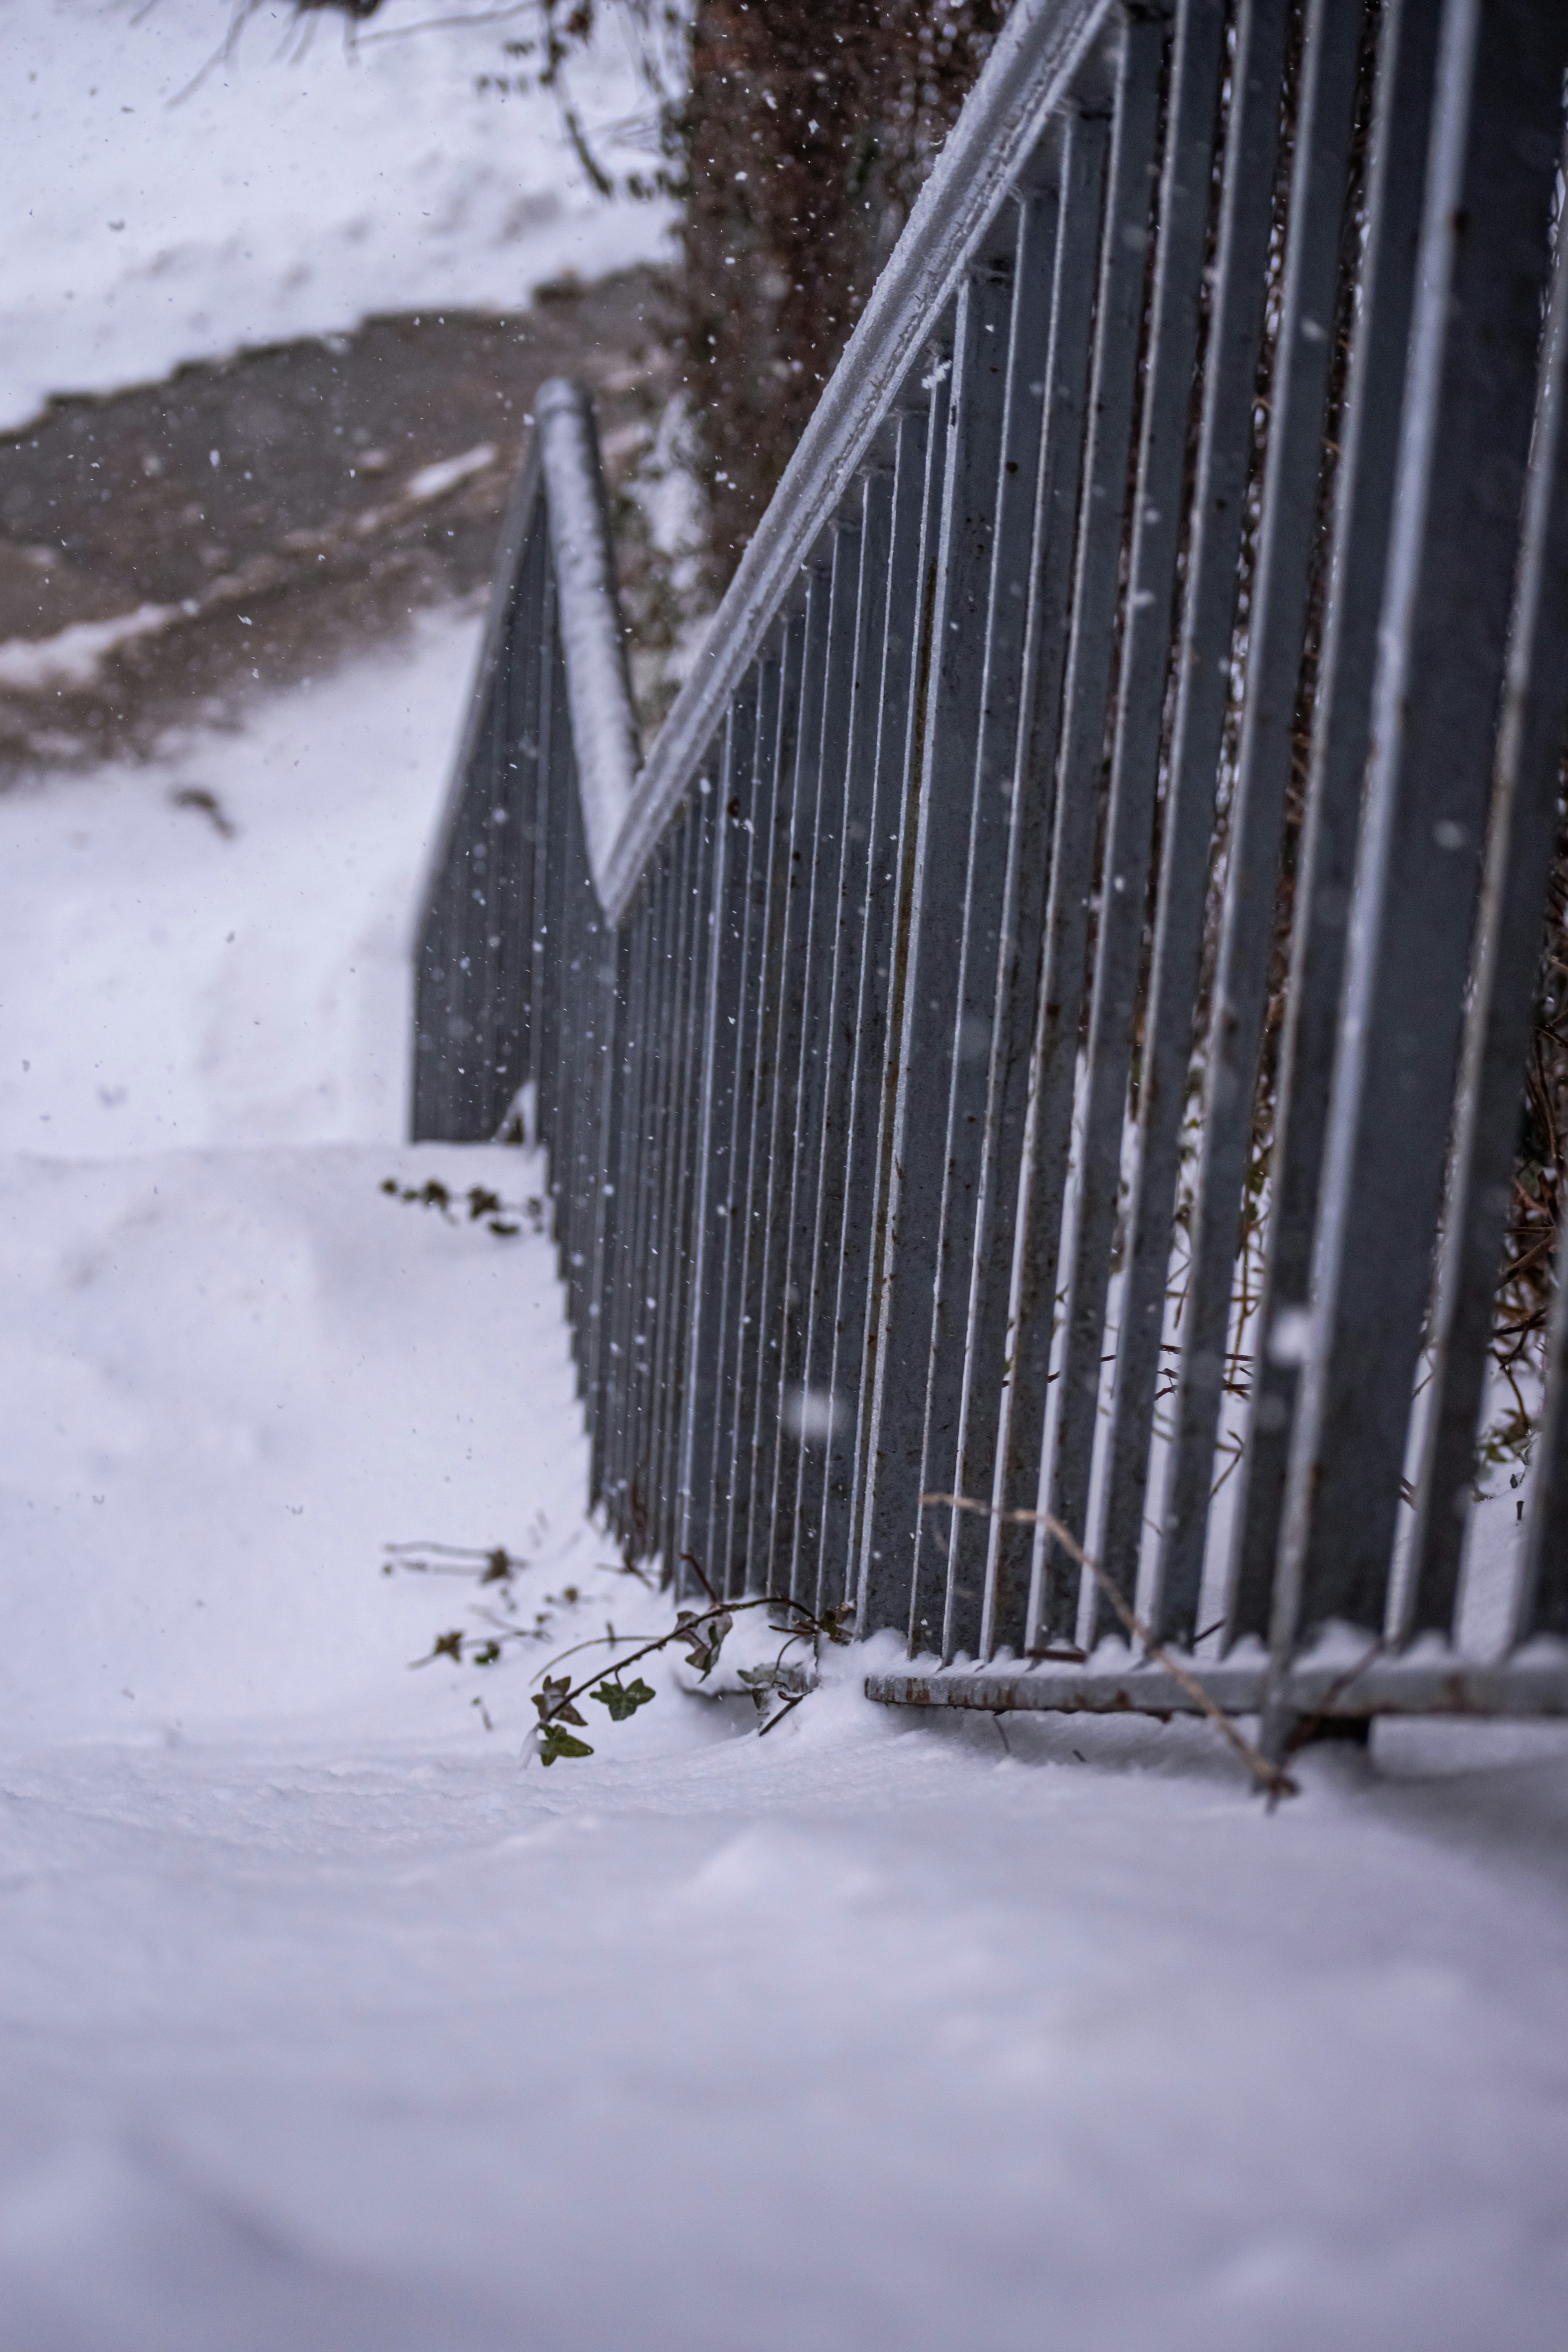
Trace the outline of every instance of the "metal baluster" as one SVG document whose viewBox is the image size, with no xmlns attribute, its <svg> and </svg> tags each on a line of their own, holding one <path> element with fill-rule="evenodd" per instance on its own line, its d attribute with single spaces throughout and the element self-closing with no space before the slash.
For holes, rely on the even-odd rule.
<svg viewBox="0 0 1568 2352">
<path fill-rule="evenodd" d="M 1085 971 L 1088 916 L 1099 816 L 1125 511 L 1129 496 L 1136 366 L 1143 308 L 1163 23 L 1131 21 L 1116 58 L 1079 521 L 1062 704 L 1042 972 L 1031 1058 L 1030 1101 L 1022 1171 L 1014 1278 L 1014 1366 L 1006 1471 L 1010 1484 L 1037 1463 L 1042 1436 Z M 1057 1561 L 1046 1592 L 1031 1598 L 1026 1645 L 1035 1646 L 1038 1624 L 1050 1641 L 1071 1633 L 1076 1616 L 1076 1567 Z"/>
<path fill-rule="evenodd" d="M 676 946 L 686 835 L 679 825 L 661 845 L 652 907 L 653 985 L 650 994 L 649 1080 L 646 1122 L 639 1149 L 637 1223 L 632 1274 L 632 1382 L 634 1441 L 628 1457 L 628 1502 L 637 1557 L 649 1558 L 652 1552 L 654 1500 L 651 1491 L 654 1363 L 658 1335 L 658 1297 L 655 1289 L 661 1204 L 670 1160 L 668 1148 L 672 1067 L 673 1012 L 679 980 Z"/>
<path fill-rule="evenodd" d="M 1152 1427 L 1164 1317 L 1221 751 L 1229 692 L 1232 639 L 1265 298 L 1289 0 L 1244 0 L 1237 18 L 1211 313 L 1203 360 L 1203 404 L 1176 664 L 1175 702 L 1163 822 L 1153 945 L 1139 1073 L 1138 1129 L 1108 1448 L 1107 1513 L 1101 1541 L 1104 1563 L 1126 1592 L 1135 1591 L 1146 1507 Z"/>
<path fill-rule="evenodd" d="M 1097 79 L 1061 125 L 1058 226 L 1052 257 L 1042 432 L 1033 483 L 1032 539 L 1016 765 L 999 929 L 984 1129 L 964 1347 L 965 1380 L 954 1488 L 963 1494 L 992 1496 L 1002 1510 L 1035 1506 L 1051 1326 L 1035 1324 L 1030 1286 L 1035 1269 L 1026 1256 L 1014 1282 L 1021 1176 L 1026 1165 L 1036 1012 L 1042 967 L 1063 682 L 1068 637 L 1109 128 Z M 986 1527 L 979 1649 L 1023 1648 L 1034 1537 L 1021 1525 L 994 1518 Z M 1037 1365 L 1015 1346 L 1019 1326 L 1043 1329 L 1045 1356 Z M 958 1523 L 953 1535 L 967 1546 L 971 1531 Z"/>
<path fill-rule="evenodd" d="M 1348 380 L 1330 581 L 1298 873 L 1297 907 L 1276 1089 L 1276 1134 L 1257 1350 L 1237 1510 L 1226 1641 L 1268 1634 L 1300 1353 L 1284 1339 L 1304 1326 L 1334 1054 L 1377 652 L 1377 624 L 1386 571 L 1440 19 L 1426 0 L 1388 0 L 1379 34 L 1376 88 L 1367 173 L 1367 236 Z"/>
<path fill-rule="evenodd" d="M 682 1454 L 681 1433 L 693 1277 L 693 1196 L 708 1010 L 712 985 L 715 948 L 715 861 L 721 806 L 714 788 L 722 782 L 723 741 L 712 746 L 686 822 L 692 837 L 689 894 L 689 976 L 679 1042 L 678 1096 L 674 1186 L 660 1270 L 668 1303 L 668 1326 L 662 1344 L 658 1487 L 660 1498 L 659 1550 L 667 1579 L 677 1571 L 683 1509 L 679 1491 Z"/>
<path fill-rule="evenodd" d="M 922 1419 L 930 1376 L 949 1155 L 941 1106 L 950 1097 L 957 1045 L 967 871 L 1005 404 L 1015 255 L 1007 221 L 965 278 L 959 297 L 948 429 L 950 446 L 942 515 L 907 947 L 908 979 L 900 1035 L 876 1380 L 876 1435 L 867 1482 L 868 1601 L 874 1621 L 885 1621 L 901 1587 L 911 1648 L 932 1647 L 940 1641 L 942 1559 L 932 1564 L 920 1538 Z"/>
<path fill-rule="evenodd" d="M 586 1021 L 584 1008 L 592 893 L 575 773 L 569 782 L 568 857 L 563 893 L 563 961 L 555 1094 L 560 1108 L 558 1130 L 552 1143 L 557 1204 L 556 1236 L 559 1265 L 574 1357 L 580 1304 L 582 1161 L 586 1098 L 583 1082 Z"/>
<path fill-rule="evenodd" d="M 805 1362 L 816 1276 L 815 1258 L 823 1175 L 823 1113 L 827 1087 L 827 1063 L 837 1048 L 831 1021 L 858 624 L 862 544 L 858 499 L 834 530 L 824 680 L 814 757 L 816 772 L 815 817 L 810 830 L 805 934 L 798 953 L 800 1010 L 792 1133 L 794 1148 L 784 1235 L 783 1294 L 779 1321 L 778 1408 L 771 1500 L 767 1508 L 767 1590 L 779 1595 L 792 1593 L 798 1525 L 796 1500 L 803 1459 L 814 1447 L 805 1420 L 812 1406 L 805 1382 Z"/>
<path fill-rule="evenodd" d="M 858 1631 L 863 1634 L 897 1624 L 908 1633 L 908 1570 L 900 1574 L 879 1547 L 871 1509 L 881 1416 L 887 1297 L 884 1276 L 895 1167 L 894 1142 L 909 982 L 915 864 L 920 839 L 919 807 L 936 630 L 936 596 L 952 436 L 948 429 L 952 369 L 952 346 L 943 339 L 934 344 L 924 385 L 931 394 L 926 445 L 927 463 L 919 556 L 914 666 L 902 743 L 890 738 L 899 825 L 895 890 L 889 918 L 888 1003 L 877 1080 L 875 1183 L 869 1229 L 869 1261 L 850 1513 L 850 1529 Z"/>
<path fill-rule="evenodd" d="M 663 971 L 662 899 L 667 857 L 662 845 L 653 857 L 637 919 L 642 934 L 641 986 L 635 1033 L 636 1082 L 626 1161 L 626 1243 L 618 1271 L 620 1292 L 616 1342 L 619 1356 L 620 1400 L 614 1471 L 621 1540 L 641 1557 L 637 1487 L 641 1387 L 639 1335 L 642 1322 L 643 1276 L 647 1195 L 651 1181 L 650 1144 L 655 1115 L 660 1040 L 658 1022 Z"/>
<path fill-rule="evenodd" d="M 626 1092 L 627 1025 L 631 977 L 631 937 L 626 927 L 606 926 L 601 943 L 600 1013 L 603 1039 L 597 1081 L 600 1103 L 591 1285 L 586 1309 L 591 1329 L 586 1387 L 590 1465 L 589 1499 L 591 1507 L 605 1501 L 604 1477 L 605 1444 L 614 1407 L 614 1364 L 609 1345 L 613 1328 L 618 1224 L 617 1178 L 622 1157 Z"/>
<path fill-rule="evenodd" d="M 1432 1381 L 1405 1617 L 1406 1633 L 1453 1629 L 1461 1551 L 1474 1484 L 1475 1449 L 1504 1244 L 1542 942 L 1548 919 L 1563 751 L 1568 737 L 1568 436 L 1562 410 L 1568 394 L 1568 263 L 1558 237 L 1502 713 L 1480 911 L 1480 941 L 1469 1007 L 1454 1161 L 1445 1213 Z"/>
<path fill-rule="evenodd" d="M 772 1591 L 773 1517 L 782 1398 L 783 1339 L 786 1312 L 791 1207 L 799 1147 L 798 1118 L 804 1010 L 808 985 L 805 954 L 816 856 L 822 763 L 822 720 L 829 660 L 833 571 L 831 565 L 812 568 L 807 580 L 805 644 L 789 798 L 787 847 L 775 897 L 781 920 L 770 965 L 771 1033 L 765 1202 L 762 1218 L 762 1268 L 754 1325 L 755 1400 L 751 1417 L 752 1461 L 749 1520 L 745 1541 L 748 1591 Z"/>
<path fill-rule="evenodd" d="M 661 1551 L 665 1496 L 662 1481 L 669 1344 L 676 1307 L 672 1244 L 681 1172 L 680 1130 L 685 1081 L 684 1049 L 692 982 L 693 903 L 700 846 L 690 803 L 671 830 L 671 891 L 668 910 L 668 982 L 663 1023 L 660 1136 L 656 1156 L 655 1188 L 648 1240 L 647 1290 L 646 1486 L 650 1556 Z"/>
<path fill-rule="evenodd" d="M 993 1058 L 999 1045 L 994 984 L 1009 899 L 1007 878 L 1018 785 L 1016 756 L 1026 649 L 1037 470 L 1044 415 L 1058 205 L 1056 185 L 1023 193 L 1013 223 L 1006 354 L 1002 373 L 989 562 L 973 658 L 981 679 L 976 709 L 954 714 L 959 728 L 972 716 L 972 733 L 955 732 L 955 760 L 967 762 L 967 832 L 953 1050 L 946 1106 L 945 1151 L 918 1491 L 960 1485 L 959 1462 L 973 1460 L 979 1417 L 973 1410 L 968 1323 L 976 1252 L 986 1244 L 979 1221 Z M 916 1583 L 921 1595 L 942 1588 L 942 1654 L 978 1643 L 987 1533 L 983 1524 L 953 1513 L 950 1525 L 922 1512 L 917 1535 Z"/>
<path fill-rule="evenodd" d="M 816 1606 L 824 1612 L 838 1608 L 855 1591 L 852 1532 L 858 1443 L 871 1385 L 867 1322 L 872 1309 L 881 1122 L 900 876 L 912 764 L 909 749 L 922 602 L 923 549 L 934 498 L 926 408 L 911 407 L 896 417 L 884 588 L 885 618 L 879 645 L 873 644 L 868 689 L 875 701 L 875 742 L 858 948 L 848 1002 L 848 1071 L 842 1183 L 843 1225 L 833 1291 L 828 1386 L 836 1409 L 823 1468 Z M 874 561 L 875 531 L 868 516 L 862 542 L 863 560 Z"/>
<path fill-rule="evenodd" d="M 631 1348 L 634 1254 L 640 1150 L 646 1114 L 649 1051 L 648 1007 L 653 949 L 650 890 L 647 883 L 626 919 L 628 981 L 622 1064 L 621 1150 L 614 1173 L 616 1214 L 606 1344 L 609 1359 L 606 1390 L 609 1408 L 604 1443 L 605 1466 L 601 1486 L 617 1534 L 625 1539 L 627 1484 L 626 1466 L 631 1393 Z"/>
<path fill-rule="evenodd" d="M 731 699 L 717 779 L 713 824 L 711 980 L 701 1003 L 693 1137 L 687 1349 L 679 1432 L 679 1509 L 673 1544 L 677 1591 L 684 1595 L 696 1586 L 682 1564 L 695 1559 L 707 1570 L 722 1314 L 726 1189 L 733 1120 L 739 1007 L 742 999 L 747 835 L 742 831 L 752 772 L 759 675 L 752 670 Z"/>
<path fill-rule="evenodd" d="M 1077 1214 L 1063 1315 L 1063 1343 L 1050 1492 L 1055 1517 L 1087 1541 L 1091 1468 L 1099 1423 L 1110 1261 L 1121 1191 L 1123 1141 L 1147 900 L 1170 649 L 1184 470 L 1187 452 L 1223 34 L 1219 0 L 1189 0 L 1178 21 L 1172 67 L 1135 486 L 1087 1049 Z M 1097 1594 L 1096 1633 L 1122 1631 L 1102 1594 Z"/>
<path fill-rule="evenodd" d="M 1271 1645 L 1277 1675 L 1312 1628 L 1333 1617 L 1382 1632 L 1409 1409 L 1436 1229 L 1446 1137 L 1452 1109 L 1533 411 L 1568 39 L 1568 11 L 1450 0 L 1445 12 L 1416 312 L 1374 713 L 1375 740 L 1352 924 L 1341 1056 L 1335 1076 L 1316 1270 L 1316 1308 L 1290 1467 Z"/>
<path fill-rule="evenodd" d="M 814 1609 L 823 1572 L 822 1526 L 828 1454 L 837 1428 L 853 1417 L 834 1387 L 836 1325 L 844 1255 L 847 1185 L 851 1181 L 849 1137 L 856 1039 L 855 1008 L 860 983 L 870 867 L 880 683 L 887 630 L 894 487 L 892 469 L 876 466 L 861 482 L 854 631 L 838 856 L 830 879 L 822 950 L 828 962 L 816 1038 L 823 1070 L 812 1143 L 817 1168 L 815 1219 L 805 1258 L 808 1270 L 803 1300 L 804 1348 L 797 1374 L 804 1409 L 821 1416 L 822 1426 L 801 1433 L 793 1496 L 786 1507 L 793 1523 L 789 1575 L 790 1595 Z"/>
<path fill-rule="evenodd" d="M 1230 1310 L 1268 983 L 1320 478 L 1360 26 L 1358 12 L 1329 0 L 1311 0 L 1306 23 L 1279 338 L 1275 364 L 1240 744 L 1231 813 L 1219 951 L 1205 1055 L 1203 1114 L 1175 1417 L 1176 1431 L 1159 1567 L 1155 1621 L 1163 1639 L 1190 1641 L 1196 1627 Z"/>
<path fill-rule="evenodd" d="M 805 623 L 804 608 L 791 614 L 785 624 L 775 727 L 769 752 L 768 774 L 757 795 L 753 857 L 762 861 L 763 902 L 753 990 L 749 987 L 747 1050 L 751 1075 L 746 1128 L 746 1179 L 734 1205 L 740 1222 L 732 1382 L 733 1386 L 724 1548 L 713 1582 L 731 1596 L 752 1589 L 748 1556 L 762 1288 L 776 1014 L 776 992 L 788 866 L 788 851 Z"/>
<path fill-rule="evenodd" d="M 780 690 L 785 648 L 782 628 L 757 666 L 757 707 L 750 769 L 741 778 L 732 803 L 738 878 L 738 970 L 732 1022 L 732 1076 L 727 1124 L 721 1124 L 715 1162 L 720 1265 L 710 1470 L 694 1499 L 696 1534 L 689 1548 L 715 1589 L 725 1590 L 737 1412 L 736 1378 L 744 1279 L 745 1197 L 749 1176 L 770 834 L 777 747 Z"/>
<path fill-rule="evenodd" d="M 500 869 L 492 908 L 493 926 L 501 940 L 498 953 L 500 1005 L 491 1132 L 498 1129 L 518 1093 L 526 1070 L 531 949 L 530 931 L 534 852 L 532 821 L 536 785 L 538 673 L 524 649 L 537 642 L 542 614 L 545 546 L 542 528 L 531 538 L 520 568 L 500 649 L 503 722 L 489 821 L 497 827 Z"/>
<path fill-rule="evenodd" d="M 543 980 L 535 1048 L 536 1119 L 539 1137 L 549 1155 L 548 1193 L 552 1202 L 557 1189 L 555 1082 L 558 1062 L 568 832 L 574 779 L 570 754 L 570 719 L 558 627 L 558 601 L 552 568 L 547 579 L 545 622 L 540 652 L 542 674 L 542 758 L 548 777 L 547 829 L 544 836 L 539 934 L 542 951 L 539 969 Z"/>
</svg>

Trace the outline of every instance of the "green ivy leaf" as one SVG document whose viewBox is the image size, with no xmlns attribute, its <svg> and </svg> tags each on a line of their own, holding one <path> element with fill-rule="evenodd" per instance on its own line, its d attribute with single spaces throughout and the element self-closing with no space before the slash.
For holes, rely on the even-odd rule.
<svg viewBox="0 0 1568 2352">
<path fill-rule="evenodd" d="M 627 1685 L 607 1679 L 589 1695 L 606 1707 L 612 1721 L 620 1722 L 631 1717 L 638 1707 L 652 1702 L 657 1693 L 640 1676 Z"/>
<path fill-rule="evenodd" d="M 436 1637 L 431 1654 L 432 1659 L 447 1656 L 460 1664 L 465 1636 L 461 1630 L 454 1630 Z"/>
<path fill-rule="evenodd" d="M 492 1639 L 473 1653 L 471 1663 L 479 1666 L 487 1666 L 498 1662 L 502 1654 L 500 1643 Z"/>
<path fill-rule="evenodd" d="M 555 1723 L 551 1723 L 543 1727 L 540 1748 L 541 1761 L 547 1767 L 561 1757 L 574 1758 L 591 1756 L 595 1751 L 589 1744 L 576 1738 Z M 574 1717 L 579 1723 L 583 1718 Z"/>
</svg>

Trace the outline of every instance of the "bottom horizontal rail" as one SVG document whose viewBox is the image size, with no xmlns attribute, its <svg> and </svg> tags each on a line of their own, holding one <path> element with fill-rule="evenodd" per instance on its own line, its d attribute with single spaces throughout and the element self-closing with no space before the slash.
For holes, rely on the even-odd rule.
<svg viewBox="0 0 1568 2352">
<path fill-rule="evenodd" d="M 1568 1655 L 1544 1660 L 1524 1658 L 1491 1664 L 1458 1661 L 1381 1660 L 1361 1668 L 1307 1664 L 1293 1671 L 1278 1697 L 1282 1712 L 1300 1717 L 1362 1719 L 1377 1716 L 1568 1718 Z M 885 1705 L 962 1708 L 991 1712 L 1134 1713 L 1163 1718 L 1203 1712 L 1199 1700 L 1159 1667 L 1131 1664 L 1123 1671 L 1096 1666 L 876 1673 L 865 1677 L 866 1696 Z M 1192 1672 L 1213 1705 L 1227 1715 L 1243 1717 L 1260 1713 L 1268 1675 L 1262 1664 L 1192 1665 Z"/>
</svg>

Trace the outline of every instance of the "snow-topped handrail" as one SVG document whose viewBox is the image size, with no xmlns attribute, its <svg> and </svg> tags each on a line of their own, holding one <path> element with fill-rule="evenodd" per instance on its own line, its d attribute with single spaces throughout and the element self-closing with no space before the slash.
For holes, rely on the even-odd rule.
<svg viewBox="0 0 1568 2352">
<path fill-rule="evenodd" d="M 641 753 L 628 672 L 626 633 L 617 591 L 614 552 L 591 399 L 583 385 L 564 377 L 543 383 L 536 395 L 531 429 L 501 531 L 493 583 L 444 814 L 421 896 L 421 929 L 428 929 L 463 833 L 472 782 L 487 730 L 495 724 L 498 679 L 507 667 L 509 634 L 515 635 L 522 574 L 529 554 L 540 555 L 542 521 L 550 550 L 555 628 L 561 640 L 578 793 L 591 867 L 596 878 L 607 872 L 615 847 L 630 822 Z"/>
<path fill-rule="evenodd" d="M 589 860 L 603 898 L 616 851 L 634 814 L 634 789 L 641 756 L 627 667 L 626 634 L 616 588 L 614 553 L 590 399 L 580 383 L 556 377 L 542 384 L 534 403 L 541 469 L 546 497 L 567 691 Z"/>
<path fill-rule="evenodd" d="M 595 879 L 612 919 L 625 914 L 653 845 L 686 798 L 731 696 L 832 514 L 847 494 L 923 345 L 952 299 L 973 255 L 1111 9 L 1111 0 L 1018 0 L 915 206 L 702 641 L 689 675 L 664 721 L 610 856 Z"/>
</svg>

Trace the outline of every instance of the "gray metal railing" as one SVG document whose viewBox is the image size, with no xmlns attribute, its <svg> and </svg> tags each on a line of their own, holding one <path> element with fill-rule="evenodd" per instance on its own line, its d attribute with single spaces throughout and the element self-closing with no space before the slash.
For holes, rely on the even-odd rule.
<svg viewBox="0 0 1568 2352">
<path fill-rule="evenodd" d="M 571 386 L 548 387 L 516 500 L 419 949 L 416 1135 L 488 1137 L 523 1087 L 543 1144 L 599 1502 L 626 1544 L 728 1592 L 775 1592 L 907 1636 L 913 1665 L 869 1677 L 873 1696 L 927 1704 L 1174 1710 L 1187 1703 L 1160 1669 L 1096 1646 L 1121 1628 L 1066 1544 L 1002 1513 L 1047 1507 L 1229 1709 L 1266 1708 L 1277 1743 L 1307 1714 L 1568 1711 L 1568 1283 L 1562 1282 L 1506 1632 L 1461 1643 L 1463 1559 L 1568 734 L 1568 448 L 1563 430 L 1568 281 L 1555 263 L 1568 9 L 1545 0 L 1019 0 L 642 771 L 637 758 L 590 415 Z M 975 1498 L 990 1515 L 921 1506 L 932 1491 Z"/>
</svg>

